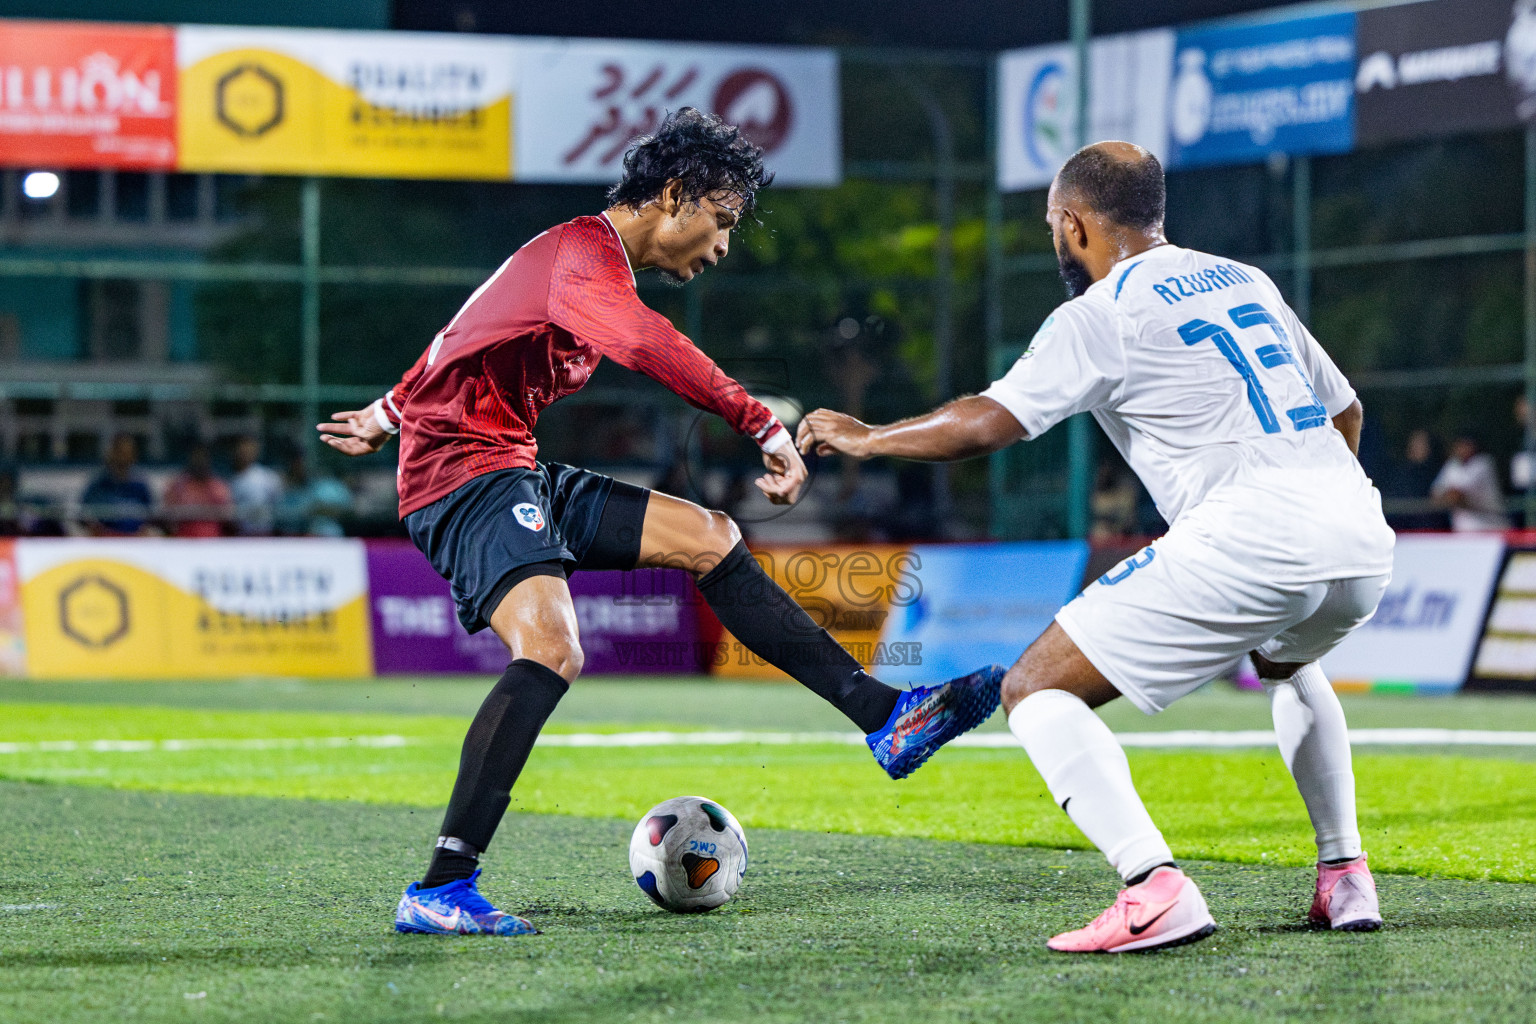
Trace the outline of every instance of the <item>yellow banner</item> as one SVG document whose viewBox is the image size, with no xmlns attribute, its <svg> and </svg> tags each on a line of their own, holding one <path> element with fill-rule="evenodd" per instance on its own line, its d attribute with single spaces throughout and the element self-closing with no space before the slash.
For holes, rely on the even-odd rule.
<svg viewBox="0 0 1536 1024">
<path fill-rule="evenodd" d="M 103 540 L 23 540 L 14 549 L 25 625 L 28 674 L 34 678 L 223 678 L 253 675 L 364 676 L 373 673 L 363 545 L 356 541 L 318 540 L 231 541 L 125 539 Z"/>
<path fill-rule="evenodd" d="M 512 109 L 519 50 L 510 41 L 409 33 L 379 33 L 182 26 L 177 29 L 178 165 L 184 171 L 364 176 L 372 177 L 509 179 L 512 172 Z"/>
</svg>

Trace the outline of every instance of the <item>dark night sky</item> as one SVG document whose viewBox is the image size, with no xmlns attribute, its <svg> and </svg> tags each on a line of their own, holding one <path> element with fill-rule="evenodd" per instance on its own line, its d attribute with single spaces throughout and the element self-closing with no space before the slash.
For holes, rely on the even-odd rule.
<svg viewBox="0 0 1536 1024">
<path fill-rule="evenodd" d="M 995 0 L 712 0 L 690 4 L 647 4 L 621 0 L 394 0 L 394 27 L 403 29 L 537 35 L 561 35 L 796 44 L 861 44 L 996 49 L 1064 39 L 1068 34 L 1068 3 Z M 1264 0 L 1096 0 L 1092 28 L 1099 34 L 1250 12 L 1285 4 Z"/>
</svg>

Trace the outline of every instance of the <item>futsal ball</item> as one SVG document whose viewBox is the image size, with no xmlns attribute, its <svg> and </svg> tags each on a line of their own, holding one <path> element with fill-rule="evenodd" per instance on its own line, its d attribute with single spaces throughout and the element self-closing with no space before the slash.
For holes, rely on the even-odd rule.
<svg viewBox="0 0 1536 1024">
<path fill-rule="evenodd" d="M 652 808 L 637 825 L 629 847 L 630 870 L 640 888 L 661 908 L 678 913 L 705 912 L 723 905 L 736 891 L 748 865 L 748 846 L 743 830 L 733 815 L 719 804 L 702 797 L 685 796 L 668 799 Z"/>
</svg>

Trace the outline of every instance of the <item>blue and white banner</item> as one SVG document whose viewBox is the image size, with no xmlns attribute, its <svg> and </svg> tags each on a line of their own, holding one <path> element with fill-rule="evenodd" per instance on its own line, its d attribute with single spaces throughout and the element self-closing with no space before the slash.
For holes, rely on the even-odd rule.
<svg viewBox="0 0 1536 1024">
<path fill-rule="evenodd" d="M 1505 549 L 1505 540 L 1501 534 L 1405 534 L 1396 541 L 1392 579 L 1374 617 L 1323 659 L 1322 666 L 1339 688 L 1394 688 L 1447 692 L 1459 689 L 1467 678 Z"/>
<path fill-rule="evenodd" d="M 1169 108 L 1170 166 L 1183 167 L 1258 160 L 1273 152 L 1300 154 L 1344 152 L 1352 148 L 1356 33 L 1356 15 L 1344 13 L 1233 27 L 1197 28 L 1178 32 Z"/>
<path fill-rule="evenodd" d="M 999 187 L 1005 191 L 1038 188 L 1048 185 L 1071 152 L 1077 130 L 1077 62 L 1072 46 L 1065 44 L 1008 52 L 999 57 L 1000 118 L 999 131 Z"/>
<path fill-rule="evenodd" d="M 1063 163 L 1077 148 L 1078 108 L 1078 72 L 1075 48 L 1066 43 L 1007 52 L 999 56 L 999 187 L 1007 192 L 1048 186 Z M 1172 29 L 1162 29 L 1093 39 L 1089 51 L 1090 79 L 1089 142 L 1116 139 L 1136 142 L 1165 159 L 1167 152 L 1166 100 L 1175 35 Z"/>
<path fill-rule="evenodd" d="M 931 682 L 953 677 L 993 662 L 1010 666 L 1049 625 L 1057 611 L 1080 591 L 1090 548 L 1084 541 L 1037 542 L 916 546 L 908 571 L 919 584 L 915 600 L 892 609 L 880 639 L 887 647 L 900 643 L 920 653 L 920 660 L 877 668 L 880 677 L 892 682 Z"/>
</svg>

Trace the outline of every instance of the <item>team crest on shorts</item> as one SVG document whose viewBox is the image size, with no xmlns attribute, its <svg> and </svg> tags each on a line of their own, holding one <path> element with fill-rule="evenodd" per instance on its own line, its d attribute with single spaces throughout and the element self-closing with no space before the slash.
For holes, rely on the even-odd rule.
<svg viewBox="0 0 1536 1024">
<path fill-rule="evenodd" d="M 545 521 L 541 511 L 536 505 L 529 503 L 522 503 L 515 506 L 512 511 L 519 524 L 534 532 L 541 532 L 545 526 Z"/>
</svg>

